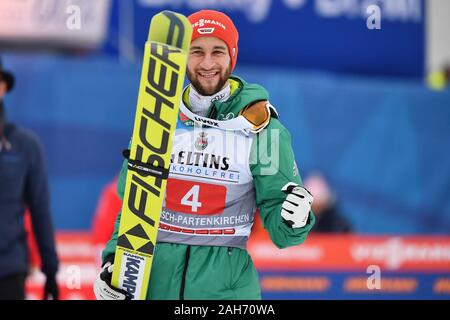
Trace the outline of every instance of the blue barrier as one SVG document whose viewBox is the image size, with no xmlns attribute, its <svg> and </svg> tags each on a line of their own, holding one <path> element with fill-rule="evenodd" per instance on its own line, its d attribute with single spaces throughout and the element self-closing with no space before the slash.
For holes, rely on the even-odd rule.
<svg viewBox="0 0 450 320">
<path fill-rule="evenodd" d="M 118 54 L 119 31 L 126 30 L 124 36 L 139 52 L 147 38 L 148 25 L 152 16 L 162 10 L 172 10 L 188 15 L 195 11 L 206 8 L 223 11 L 233 19 L 239 31 L 239 62 L 247 64 L 274 65 L 357 73 L 385 75 L 400 75 L 410 77 L 422 75 L 425 63 L 425 25 L 426 17 L 424 0 L 401 1 L 397 0 L 371 1 L 359 0 L 257 0 L 253 1 L 243 0 L 226 1 L 220 0 L 202 0 L 190 1 L 168 0 L 138 0 L 128 1 L 126 6 L 115 0 L 112 4 L 111 16 L 107 39 L 103 52 Z M 370 29 L 370 5 L 378 5 L 380 29 Z"/>
<path fill-rule="evenodd" d="M 298 164 L 303 175 L 315 170 L 322 171 L 334 187 L 345 214 L 351 221 L 356 231 L 363 233 L 447 233 L 450 228 L 450 130 L 450 90 L 438 93 L 427 90 L 421 80 L 359 77 L 306 71 L 299 69 L 263 68 L 239 66 L 235 72 L 250 81 L 264 84 L 271 94 L 271 101 L 278 109 L 281 120 L 291 131 Z M 6 109 L 10 119 L 35 131 L 43 142 L 47 158 L 51 184 L 53 212 L 57 229 L 84 229 L 89 228 L 100 190 L 118 171 L 122 162 L 121 150 L 127 146 L 132 131 L 140 68 L 130 64 L 120 64 L 114 59 L 101 58 L 79 59 L 45 56 L 4 56 L 4 65 L 17 74 L 17 87 L 6 99 Z"/>
<path fill-rule="evenodd" d="M 406 300 L 410 299 L 415 300 L 421 299 L 426 300 L 448 300 L 448 293 L 439 291 L 439 284 L 448 279 L 448 273 L 442 272 L 383 272 L 382 280 L 383 284 L 378 288 L 367 288 L 367 274 L 363 272 L 345 271 L 300 272 L 260 271 L 260 280 L 262 288 L 262 297 L 266 300 L 315 300 L 319 299 L 344 300 Z"/>
</svg>

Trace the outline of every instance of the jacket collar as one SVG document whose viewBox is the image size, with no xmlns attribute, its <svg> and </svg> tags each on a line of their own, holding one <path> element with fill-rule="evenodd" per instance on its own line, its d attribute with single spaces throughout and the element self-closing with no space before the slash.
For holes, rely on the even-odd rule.
<svg viewBox="0 0 450 320">
<path fill-rule="evenodd" d="M 244 85 L 244 81 L 240 78 L 236 76 L 231 76 L 228 81 L 229 82 L 230 92 L 229 97 L 225 101 L 221 101 L 217 100 L 213 101 L 206 115 L 209 118 L 215 119 L 219 118 L 225 114 L 230 110 L 235 99 L 241 91 Z M 189 98 L 190 94 L 191 86 L 189 85 L 184 88 L 182 98 L 183 102 L 188 109 L 192 111 L 192 109 Z M 186 125 L 190 126 L 194 125 L 192 121 L 180 112 L 179 115 L 179 121 Z"/>
</svg>

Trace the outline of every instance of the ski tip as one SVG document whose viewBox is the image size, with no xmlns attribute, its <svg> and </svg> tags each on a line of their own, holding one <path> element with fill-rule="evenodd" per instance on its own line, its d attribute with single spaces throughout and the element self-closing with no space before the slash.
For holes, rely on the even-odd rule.
<svg viewBox="0 0 450 320">
<path fill-rule="evenodd" d="M 171 11 L 165 10 L 153 16 L 150 25 L 148 37 L 148 41 L 153 41 L 167 44 L 181 49 L 185 51 L 189 50 L 192 34 L 192 27 L 188 19 L 182 14 Z"/>
</svg>

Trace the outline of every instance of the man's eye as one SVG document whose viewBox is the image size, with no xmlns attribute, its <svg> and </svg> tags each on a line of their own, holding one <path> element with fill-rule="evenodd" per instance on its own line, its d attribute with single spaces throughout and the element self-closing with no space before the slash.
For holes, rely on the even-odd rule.
<svg viewBox="0 0 450 320">
<path fill-rule="evenodd" d="M 213 53 L 216 55 L 222 55 L 226 53 L 222 51 L 221 51 L 214 51 Z"/>
<path fill-rule="evenodd" d="M 202 52 L 198 50 L 194 51 L 193 51 L 190 53 L 194 55 L 198 55 L 202 54 Z"/>
</svg>

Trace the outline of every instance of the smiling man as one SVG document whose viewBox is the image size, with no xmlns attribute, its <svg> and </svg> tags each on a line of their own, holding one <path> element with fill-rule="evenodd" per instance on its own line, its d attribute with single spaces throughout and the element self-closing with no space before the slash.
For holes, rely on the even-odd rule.
<svg viewBox="0 0 450 320">
<path fill-rule="evenodd" d="M 190 55 L 187 72 L 188 78 L 192 84 L 192 88 L 196 88 L 197 93 L 206 96 L 212 95 L 220 91 L 226 84 L 230 75 L 231 61 L 226 44 L 221 40 L 215 37 L 201 37 L 193 41 L 190 50 Z"/>
<path fill-rule="evenodd" d="M 236 64 L 238 52 L 238 32 L 230 18 L 221 12 L 210 10 L 203 10 L 188 16 L 194 30 L 187 65 L 187 74 L 190 84 L 184 89 L 179 119 L 173 142 L 170 172 L 161 216 L 147 299 L 261 299 L 258 274 L 246 249 L 247 241 L 250 235 L 255 213 L 259 209 L 264 226 L 276 246 L 280 248 L 302 244 L 314 223 L 314 216 L 311 211 L 312 197 L 302 184 L 291 146 L 290 134 L 279 122 L 277 113 L 268 100 L 268 93 L 262 86 L 248 83 L 232 74 Z M 120 300 L 128 297 L 127 292 L 112 287 L 110 283 L 120 217 L 120 212 L 115 223 L 115 230 L 103 253 L 103 269 L 93 286 L 98 299 Z M 123 198 L 127 164 L 124 160 L 118 184 L 118 194 Z"/>
</svg>

